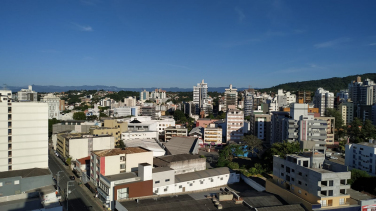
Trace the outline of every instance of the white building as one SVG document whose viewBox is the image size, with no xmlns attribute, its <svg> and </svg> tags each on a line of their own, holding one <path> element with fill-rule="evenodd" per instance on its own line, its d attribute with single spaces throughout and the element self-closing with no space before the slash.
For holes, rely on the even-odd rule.
<svg viewBox="0 0 376 211">
<path fill-rule="evenodd" d="M 159 135 L 157 131 L 126 131 L 128 132 L 123 132 L 121 135 L 122 139 L 124 142 L 124 144 L 127 140 L 138 139 L 158 139 L 158 135 Z"/>
<path fill-rule="evenodd" d="M 233 88 L 232 85 L 231 83 L 228 89 L 225 89 L 224 98 L 224 103 L 226 110 L 228 109 L 229 105 L 234 105 L 236 109 L 237 108 L 238 102 L 238 94 L 237 89 Z"/>
<path fill-rule="evenodd" d="M 145 91 L 141 91 L 140 94 L 140 100 L 143 102 L 147 100 L 149 100 L 150 95 L 148 91 L 144 90 Z"/>
<path fill-rule="evenodd" d="M 41 100 L 41 102 L 44 102 L 48 104 L 48 118 L 51 119 L 55 118 L 59 120 L 60 118 L 60 112 L 59 108 L 60 102 L 60 98 L 55 96 L 54 94 L 50 93 L 48 95 L 44 96 Z"/>
<path fill-rule="evenodd" d="M 11 170 L 18 170 L 34 168 L 48 168 L 48 108 L 46 103 L 30 102 L 11 102 L 10 98 L 1 95 L 0 110 L 0 172 Z M 1 94 L 7 94 L 9 97 L 7 90 L 5 91 L 0 91 Z"/>
<path fill-rule="evenodd" d="M 203 140 L 204 145 L 222 145 L 222 128 L 215 127 L 215 124 L 209 124 L 209 126 L 205 128 L 204 129 L 204 140 Z"/>
<path fill-rule="evenodd" d="M 202 82 L 197 84 L 197 86 L 193 86 L 193 102 L 196 106 L 196 111 L 192 111 L 192 114 L 199 114 L 200 110 L 200 109 L 205 102 L 205 101 L 208 97 L 207 93 L 208 91 L 208 87 L 207 83 L 204 83 L 204 79 L 203 78 Z"/>
<path fill-rule="evenodd" d="M 131 117 L 131 118 L 130 122 L 134 120 L 137 120 L 147 125 L 152 125 L 148 128 L 150 128 L 150 131 L 155 131 L 154 128 L 154 123 L 155 125 L 156 131 L 158 131 L 159 135 L 164 135 L 164 132 L 166 128 L 171 126 L 175 126 L 175 121 L 173 118 L 169 118 L 154 120 L 152 120 L 150 116 L 139 116 L 137 117 Z"/>
<path fill-rule="evenodd" d="M 115 108 L 114 109 L 114 117 L 121 117 L 132 116 L 136 116 L 137 118 L 138 114 L 138 107 L 134 106 L 135 107 L 124 106 L 123 107 Z"/>
<path fill-rule="evenodd" d="M 134 97 L 127 97 L 129 98 L 124 98 L 124 104 L 129 107 L 133 107 L 136 106 L 136 97 L 132 98 Z"/>
<path fill-rule="evenodd" d="M 247 116 L 251 116 L 253 113 L 253 95 L 252 93 L 248 91 L 244 91 L 244 115 Z"/>
<path fill-rule="evenodd" d="M 318 108 L 321 115 L 322 116 L 324 116 L 327 108 L 334 108 L 334 95 L 333 93 L 323 89 L 321 87 L 316 90 L 315 95 L 313 101 L 315 107 Z"/>
<path fill-rule="evenodd" d="M 22 89 L 17 93 L 17 97 L 18 101 L 23 102 L 30 101 L 37 102 L 37 92 L 36 92 L 32 90 L 32 86 L 30 85 L 29 84 L 28 89 Z"/>
<path fill-rule="evenodd" d="M 359 169 L 365 171 L 373 176 L 376 176 L 376 140 L 369 140 L 369 142 L 364 142 L 356 144 L 348 144 L 346 145 L 345 160 L 345 165 L 349 167 Z"/>
<path fill-rule="evenodd" d="M 229 109 L 227 113 L 226 120 L 226 132 L 227 132 L 226 136 L 226 140 L 227 142 L 231 140 L 234 141 L 240 141 L 244 134 L 243 131 L 244 118 L 243 111 L 242 111 L 235 109 Z"/>
</svg>

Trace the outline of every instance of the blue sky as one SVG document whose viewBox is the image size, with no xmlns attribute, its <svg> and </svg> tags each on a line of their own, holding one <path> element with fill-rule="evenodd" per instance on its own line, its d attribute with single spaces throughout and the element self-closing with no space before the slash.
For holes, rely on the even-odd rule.
<svg viewBox="0 0 376 211">
<path fill-rule="evenodd" d="M 177 87 L 188 88 L 205 79 L 209 86 L 216 87 L 232 85 L 239 87 L 268 87 L 282 83 L 376 72 L 376 1 L 349 1 L 343 0 L 333 1 L 325 0 L 309 1 L 293 0 L 285 1 L 227 0 L 169 1 L 157 0 L 117 1 L 94 0 L 69 1 L 65 0 L 24 1 L 2 0 L 0 4 L 0 72 L 5 77 L 1 82 L 9 85 L 24 86 L 29 84 L 46 85 L 111 85 L 121 87 Z"/>
</svg>

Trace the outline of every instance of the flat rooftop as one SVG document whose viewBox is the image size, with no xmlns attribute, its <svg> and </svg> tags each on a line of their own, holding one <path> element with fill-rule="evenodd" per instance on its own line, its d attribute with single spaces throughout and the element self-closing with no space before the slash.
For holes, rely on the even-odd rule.
<svg viewBox="0 0 376 211">
<path fill-rule="evenodd" d="M 376 144 L 367 142 L 362 142 L 357 144 L 370 147 L 376 148 Z"/>
<path fill-rule="evenodd" d="M 21 177 L 24 178 L 30 177 L 33 177 L 47 175 L 51 175 L 51 173 L 49 169 L 36 168 L 32 168 L 30 169 L 16 170 L 10 171 L 0 172 L 0 178 Z"/>
<path fill-rule="evenodd" d="M 169 155 L 157 157 L 153 159 L 153 162 L 155 165 L 155 161 L 157 166 L 164 166 L 172 162 L 176 162 L 189 160 L 200 159 L 200 157 L 199 155 L 185 154 L 180 154 L 176 155 Z"/>
<path fill-rule="evenodd" d="M 111 182 L 114 181 L 116 181 L 126 179 L 136 178 L 138 177 L 135 172 L 131 172 L 127 173 L 122 173 L 113 175 L 105 176 L 104 177 Z"/>
<path fill-rule="evenodd" d="M 123 142 L 129 147 L 141 147 L 154 152 L 161 152 L 165 153 L 165 150 L 161 148 L 161 146 L 157 143 L 155 139 L 131 139 Z"/>
<path fill-rule="evenodd" d="M 93 151 L 93 153 L 100 157 L 108 156 L 112 156 L 122 154 L 132 154 L 137 153 L 148 152 L 150 151 L 140 147 L 127 147 L 123 149 L 119 148 L 103 150 Z"/>
<path fill-rule="evenodd" d="M 156 173 L 161 172 L 175 170 L 169 167 L 156 167 L 158 168 L 153 168 L 152 171 L 152 173 Z"/>
<path fill-rule="evenodd" d="M 177 175 L 176 174 L 175 179 L 176 183 L 184 182 L 186 181 L 197 180 L 215 176 L 226 174 L 228 174 L 232 172 L 228 167 L 222 167 L 220 168 L 216 168 L 199 171 L 188 173 Z"/>
</svg>

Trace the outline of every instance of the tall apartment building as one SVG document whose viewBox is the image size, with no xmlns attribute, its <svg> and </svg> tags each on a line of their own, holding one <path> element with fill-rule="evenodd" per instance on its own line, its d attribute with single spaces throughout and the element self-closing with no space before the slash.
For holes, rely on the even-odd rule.
<svg viewBox="0 0 376 211">
<path fill-rule="evenodd" d="M 244 116 L 243 111 L 236 109 L 230 109 L 227 111 L 226 118 L 226 142 L 233 141 L 239 142 L 243 136 Z"/>
<path fill-rule="evenodd" d="M 32 90 L 32 86 L 30 85 L 29 84 L 28 89 L 21 89 L 17 94 L 17 100 L 20 102 L 25 102 L 29 101 L 33 102 L 37 102 L 37 92 L 36 92 Z"/>
<path fill-rule="evenodd" d="M 349 206 L 350 196 L 347 191 L 351 188 L 347 181 L 351 179 L 351 172 L 348 172 L 346 168 L 342 171 L 333 171 L 339 168 L 332 168 L 335 164 L 328 165 L 325 161 L 323 154 L 314 154 L 311 153 L 300 155 L 291 154 L 286 156 L 286 159 L 281 158 L 277 155 L 273 157 L 273 183 L 267 181 L 266 187 L 266 191 L 280 195 L 282 198 L 289 197 L 288 195 L 292 193 L 296 196 L 294 201 L 300 201 L 305 207 L 308 210 L 323 208 L 345 208 Z M 289 194 L 280 194 L 286 192 L 284 191 L 287 190 Z"/>
<path fill-rule="evenodd" d="M 151 116 L 154 120 L 157 116 L 156 115 L 156 111 L 155 106 L 142 106 L 140 109 L 140 115 L 143 116 Z"/>
<path fill-rule="evenodd" d="M 253 113 L 253 96 L 252 92 L 245 90 L 244 93 L 244 116 L 251 116 Z"/>
<path fill-rule="evenodd" d="M 272 115 L 270 114 L 254 114 L 250 116 L 250 132 L 259 139 L 264 141 L 263 142 L 266 144 L 271 144 L 271 119 Z"/>
<path fill-rule="evenodd" d="M 48 95 L 44 96 L 41 100 L 41 102 L 44 102 L 48 104 L 48 118 L 51 119 L 55 118 L 59 120 L 60 118 L 60 98 L 55 96 L 54 94 L 50 93 Z"/>
<path fill-rule="evenodd" d="M 376 176 L 376 140 L 369 140 L 369 142 L 364 142 L 356 144 L 347 144 L 346 147 L 345 151 L 346 155 L 345 160 L 345 164 L 346 166 L 358 169 L 365 171 L 373 176 Z"/>
<path fill-rule="evenodd" d="M 278 106 L 281 107 L 285 106 L 289 106 L 291 103 L 295 103 L 296 101 L 296 95 L 289 92 L 284 92 L 283 89 L 279 89 L 276 97 L 277 97 Z"/>
<path fill-rule="evenodd" d="M 196 106 L 196 110 L 194 113 L 192 110 L 192 114 L 198 114 L 200 113 L 200 109 L 205 102 L 205 101 L 208 97 L 208 86 L 206 82 L 205 84 L 203 79 L 202 82 L 197 84 L 197 86 L 193 86 L 193 102 Z"/>
<path fill-rule="evenodd" d="M 313 102 L 316 108 L 319 108 L 319 111 L 322 117 L 323 116 L 325 115 L 326 108 L 334 108 L 334 94 L 331 92 L 327 91 L 320 87 L 316 90 Z"/>
<path fill-rule="evenodd" d="M 156 89 L 150 93 L 150 98 L 155 99 L 162 99 L 162 100 L 167 98 L 166 93 L 166 91 L 161 89 Z"/>
<path fill-rule="evenodd" d="M 338 96 L 340 100 L 347 101 L 349 98 L 349 92 L 346 88 L 345 90 L 339 90 L 341 91 L 337 93 L 336 96 L 337 98 Z"/>
<path fill-rule="evenodd" d="M 129 98 L 124 98 L 124 104 L 129 107 L 133 107 L 136 106 L 136 97 L 127 97 Z"/>
<path fill-rule="evenodd" d="M 48 168 L 48 108 L 46 103 L 32 102 L 12 102 L 12 97 L 7 90 L 1 90 L 0 107 L 0 172 L 36 168 Z"/>
<path fill-rule="evenodd" d="M 143 101 L 149 100 L 150 96 L 149 92 L 145 90 L 144 90 L 140 92 L 140 100 Z"/>
<path fill-rule="evenodd" d="M 338 106 L 338 109 L 341 114 L 344 124 L 345 125 L 351 124 L 354 118 L 354 103 L 352 101 L 348 100 L 348 101 L 341 102 Z"/>
<path fill-rule="evenodd" d="M 298 103 L 311 103 L 312 101 L 311 96 L 311 92 L 309 91 L 298 91 L 296 99 L 297 104 Z"/>
<path fill-rule="evenodd" d="M 233 88 L 232 85 L 231 83 L 228 89 L 225 89 L 224 97 L 224 102 L 226 110 L 227 110 L 230 105 L 234 105 L 236 109 L 237 108 L 238 102 L 238 94 L 237 89 Z"/>
</svg>

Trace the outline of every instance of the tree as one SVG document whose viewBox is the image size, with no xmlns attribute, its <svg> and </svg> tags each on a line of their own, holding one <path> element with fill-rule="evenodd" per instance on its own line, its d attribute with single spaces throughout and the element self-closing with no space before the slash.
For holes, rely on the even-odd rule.
<svg viewBox="0 0 376 211">
<path fill-rule="evenodd" d="M 368 140 L 369 139 L 375 139 L 376 137 L 376 129 L 374 125 L 372 124 L 371 120 L 367 119 L 364 122 L 363 126 L 361 130 L 364 136 L 364 139 Z"/>
<path fill-rule="evenodd" d="M 125 148 L 125 144 L 124 144 L 123 140 L 120 139 L 118 142 L 118 143 L 116 147 L 117 148 Z"/>
<path fill-rule="evenodd" d="M 72 157 L 68 157 L 66 160 L 67 165 L 70 166 L 71 165 Z"/>
<path fill-rule="evenodd" d="M 335 119 L 335 128 L 337 131 L 344 125 L 344 121 L 343 121 L 341 113 L 337 110 L 332 108 L 327 108 L 325 112 L 325 116 L 328 117 L 334 117 Z"/>
<path fill-rule="evenodd" d="M 362 127 L 362 123 L 360 119 L 356 118 L 354 118 L 348 130 L 348 133 L 350 137 L 350 141 L 353 143 L 358 143 L 363 141 L 362 137 L 363 137 L 362 133 L 360 128 Z"/>
<path fill-rule="evenodd" d="M 49 119 L 48 122 L 48 133 L 50 138 L 52 135 L 52 131 L 53 133 L 52 128 L 53 130 L 53 125 L 62 122 L 60 121 L 55 118 L 51 119 Z"/>
<path fill-rule="evenodd" d="M 226 112 L 220 111 L 219 111 L 217 116 L 216 119 L 226 119 Z"/>
<path fill-rule="evenodd" d="M 86 116 L 84 112 L 75 112 L 73 116 L 73 119 L 76 120 L 86 120 Z"/>
<path fill-rule="evenodd" d="M 225 147 L 219 152 L 219 156 L 217 166 L 219 167 L 223 167 L 228 165 L 236 155 L 243 154 L 244 152 L 241 145 L 230 144 Z"/>
<path fill-rule="evenodd" d="M 230 162 L 230 164 L 229 162 L 227 166 L 232 169 L 235 170 L 235 169 L 239 169 L 239 164 L 235 162 Z"/>
<path fill-rule="evenodd" d="M 247 150 L 249 153 L 259 155 L 262 149 L 263 149 L 262 145 L 263 141 L 257 138 L 256 136 L 252 135 L 245 135 L 247 136 L 243 136 L 242 139 L 244 141 L 244 145 L 245 145 Z"/>
<path fill-rule="evenodd" d="M 293 142 L 283 141 L 285 142 L 278 143 L 274 143 L 271 148 L 266 151 L 263 156 L 264 158 L 265 163 L 269 164 L 266 166 L 268 171 L 271 171 L 273 168 L 273 157 L 274 155 L 278 155 L 282 158 L 285 158 L 287 154 L 297 154 L 300 150 L 300 143 L 298 142 Z"/>
<path fill-rule="evenodd" d="M 108 117 L 106 114 L 101 112 L 100 115 L 100 117 Z"/>
<path fill-rule="evenodd" d="M 184 117 L 186 122 L 186 118 L 184 112 L 180 110 L 175 110 L 173 114 L 173 116 L 175 120 L 175 121 L 179 121 L 183 119 Z"/>
<path fill-rule="evenodd" d="M 89 116 L 88 115 L 87 120 L 95 120 L 99 118 L 95 115 L 91 115 L 93 116 Z"/>
</svg>

